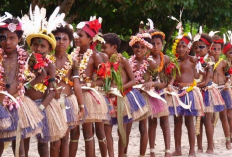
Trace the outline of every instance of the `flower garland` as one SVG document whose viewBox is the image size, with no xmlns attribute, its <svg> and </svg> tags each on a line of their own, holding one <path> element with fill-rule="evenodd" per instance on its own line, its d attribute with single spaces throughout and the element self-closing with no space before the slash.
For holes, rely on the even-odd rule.
<svg viewBox="0 0 232 157">
<path fill-rule="evenodd" d="M 174 43 L 172 47 L 172 52 L 177 58 L 178 56 L 178 55 L 176 51 L 177 44 L 178 44 L 181 39 L 175 39 Z"/>
<path fill-rule="evenodd" d="M 218 62 L 214 64 L 214 70 L 215 70 L 223 59 L 224 58 L 219 58 Z"/>
<path fill-rule="evenodd" d="M 161 51 L 160 54 L 160 64 L 157 69 L 158 72 L 161 72 L 163 70 L 164 64 L 164 55 Z"/>
<path fill-rule="evenodd" d="M 193 90 L 193 89 L 197 84 L 196 80 L 194 80 L 192 84 L 181 93 L 177 95 L 180 97 L 184 96 L 185 94 Z"/>
<path fill-rule="evenodd" d="M 144 38 L 150 38 L 151 40 L 151 35 L 148 33 L 145 33 L 141 34 L 137 34 L 136 36 L 132 36 L 130 37 L 131 41 L 129 42 L 129 46 L 133 46 L 136 42 L 140 42 L 141 43 L 150 49 L 154 48 L 152 47 L 154 46 L 143 39 Z"/>
<path fill-rule="evenodd" d="M 149 65 L 147 61 L 148 60 L 143 60 L 143 62 L 140 66 L 140 68 L 141 69 L 137 70 L 136 65 L 139 63 L 135 60 L 136 56 L 135 55 L 133 56 L 129 59 L 129 63 L 135 76 L 135 79 L 137 84 L 144 83 L 145 81 L 143 78 L 143 77 L 146 72 L 148 68 L 148 64 Z"/>
<path fill-rule="evenodd" d="M 165 38 L 165 34 L 162 32 L 154 32 L 150 34 L 151 36 L 160 35 L 161 35 L 164 41 Z"/>
<path fill-rule="evenodd" d="M 63 69 L 58 69 L 56 66 L 56 82 L 59 83 L 60 83 L 61 80 L 65 82 L 67 84 L 72 87 L 74 86 L 74 83 L 67 78 L 66 76 L 68 72 L 72 67 L 72 57 L 71 55 L 67 55 L 67 59 L 69 60 L 67 60 L 62 68 Z M 50 59 L 53 63 L 54 65 L 56 61 L 56 58 L 53 54 L 52 56 L 51 54 Z"/>
<path fill-rule="evenodd" d="M 19 67 L 18 73 L 17 75 L 20 82 L 18 86 L 17 85 L 17 90 L 18 90 L 16 99 L 20 106 L 22 104 L 22 100 L 24 96 L 25 91 L 23 82 L 27 79 L 26 78 L 24 74 L 25 69 L 26 71 L 26 67 L 25 65 L 27 57 L 26 58 L 27 53 L 24 49 L 17 47 L 18 57 L 17 56 Z M 0 78 L 1 82 L 4 82 L 4 78 L 5 72 L 4 68 L 3 63 L 5 60 L 4 58 L 8 57 L 6 56 L 8 55 L 3 55 L 4 53 L 4 50 L 0 48 L 1 62 L 0 63 Z M 3 106 L 9 106 L 9 110 L 12 110 L 15 105 L 16 108 L 20 107 L 10 98 L 11 97 L 5 96 L 3 100 Z M 5 90 L 5 86 L 1 85 L 0 87 L 0 91 L 3 91 L 8 92 Z M 2 59 L 2 54 L 3 56 L 3 58 Z"/>
</svg>

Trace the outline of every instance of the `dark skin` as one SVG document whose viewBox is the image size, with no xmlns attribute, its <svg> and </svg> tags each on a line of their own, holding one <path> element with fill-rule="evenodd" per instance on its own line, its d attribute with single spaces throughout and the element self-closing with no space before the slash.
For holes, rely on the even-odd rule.
<svg viewBox="0 0 232 157">
<path fill-rule="evenodd" d="M 78 32 L 79 37 L 77 41 L 75 40 L 76 45 L 80 47 L 80 55 L 83 55 L 90 47 L 91 41 L 92 43 L 92 38 L 88 37 L 86 33 L 82 30 L 78 30 L 77 34 Z M 92 78 L 93 75 L 95 70 L 97 70 L 99 64 L 102 63 L 102 60 L 99 54 L 94 52 L 89 59 L 89 60 L 85 73 L 87 77 Z M 92 125 L 94 123 L 85 123 L 81 126 L 83 126 L 83 131 L 84 139 L 89 139 L 93 137 L 94 131 L 93 132 Z M 103 140 L 106 136 L 105 137 L 104 124 L 103 122 L 97 122 L 95 123 L 96 129 L 96 133 L 97 137 L 99 140 Z M 95 152 L 94 147 L 94 140 L 89 140 L 91 141 L 85 141 L 85 152 L 87 157 L 90 156 L 94 156 Z M 106 157 L 107 155 L 107 142 L 99 142 L 99 144 L 101 155 L 102 157 Z M 102 85 L 103 81 L 99 79 L 95 81 L 92 81 L 91 83 L 91 87 L 100 86 Z M 85 82 L 81 82 L 81 86 L 87 86 Z M 78 128 L 77 127 L 73 129 L 73 132 L 78 132 L 77 130 Z M 74 140 L 75 139 L 79 138 L 79 135 L 76 135 L 76 137 L 73 136 Z M 71 147 L 75 147 L 71 145 L 75 144 L 74 143 L 74 142 L 70 142 L 70 146 Z M 71 130 L 71 135 L 75 135 L 72 132 Z"/>
<path fill-rule="evenodd" d="M 61 37 L 60 41 L 57 41 L 55 52 L 56 61 L 55 64 L 56 68 L 61 69 L 62 69 L 66 61 L 68 61 L 66 51 L 71 42 L 67 33 L 63 32 L 59 32 L 53 35 L 56 37 Z M 69 156 L 69 144 L 68 146 L 69 140 L 69 133 L 70 131 L 68 130 L 65 136 L 60 140 L 61 144 L 59 144 L 60 142 L 58 141 L 53 142 L 50 144 L 54 147 L 50 147 L 50 156 L 56 157 L 63 156 Z M 84 104 L 83 99 L 83 97 L 80 85 L 79 80 L 78 78 L 74 78 L 73 83 L 74 81 L 74 85 L 73 89 L 78 102 L 79 103 L 75 105 L 81 104 L 79 105 Z M 73 60 L 73 64 L 71 69 L 67 72 L 66 77 L 70 80 L 72 80 L 72 76 L 77 76 L 78 74 L 78 64 L 76 60 Z M 71 86 L 70 86 L 63 81 L 62 81 L 57 85 L 65 88 L 61 91 L 68 96 L 69 96 L 73 94 Z M 79 111 L 78 119 L 82 119 L 85 113 L 84 108 L 80 108 L 80 113 Z M 60 92 L 56 92 L 55 98 L 58 99 L 60 98 Z"/>
<path fill-rule="evenodd" d="M 213 82 L 219 85 L 223 85 L 227 86 L 231 84 L 230 79 L 226 78 L 224 72 L 225 74 L 225 71 L 228 66 L 227 62 L 223 60 L 223 62 L 222 60 L 214 71 L 213 80 Z M 225 137 L 230 137 L 230 129 L 232 126 L 228 121 L 232 121 L 231 119 L 229 120 L 228 120 L 230 117 L 227 116 L 227 112 L 231 112 L 231 111 L 231 109 L 226 109 L 219 113 L 220 114 L 220 118 L 222 125 L 224 131 Z M 215 60 L 215 62 L 218 62 L 220 54 L 221 54 L 221 44 L 217 43 L 214 43 L 212 47 L 211 53 Z M 231 149 L 231 146 L 230 141 L 226 141 L 226 147 L 227 149 Z M 228 88 L 226 88 L 222 90 L 228 90 Z"/>
<path fill-rule="evenodd" d="M 182 87 L 188 86 L 194 81 L 195 71 L 195 67 L 198 60 L 194 57 L 188 55 L 190 50 L 185 42 L 181 40 L 177 45 L 177 49 L 176 49 L 178 56 L 178 60 L 180 68 L 181 76 L 178 72 L 175 80 L 181 88 Z M 175 150 L 172 154 L 172 156 L 180 156 L 182 155 L 181 146 L 181 138 L 182 132 L 183 116 L 179 115 L 178 116 L 174 116 L 174 132 L 175 146 Z M 195 147 L 194 149 L 195 143 L 195 129 L 194 125 L 193 116 L 184 116 L 185 120 L 185 124 L 187 128 L 188 132 L 189 144 L 190 145 L 189 156 L 195 156 Z"/>
<path fill-rule="evenodd" d="M 160 55 L 161 49 L 162 51 L 163 44 L 162 40 L 159 38 L 153 38 L 151 42 L 153 46 L 150 53 L 153 59 L 154 60 L 150 60 L 149 58 L 148 62 L 150 66 L 151 69 L 155 69 L 159 66 L 161 61 Z M 165 145 L 165 150 L 169 150 L 170 148 L 170 133 L 169 120 L 168 116 L 164 116 L 160 117 L 160 125 L 163 132 L 164 139 Z M 153 117 L 148 119 L 148 128 L 149 144 L 151 149 L 154 149 L 155 147 L 155 142 L 157 123 L 157 118 Z M 148 90 L 154 87 L 159 87 L 159 89 L 163 89 L 163 88 L 167 87 L 168 84 L 164 82 L 154 81 L 156 82 L 151 81 L 144 83 L 144 85 L 145 89 L 149 89 Z M 169 57 L 164 55 L 164 65 L 166 65 L 170 63 L 170 61 Z M 169 157 L 171 154 L 167 152 L 165 152 L 165 157 Z M 153 157 L 155 156 L 155 153 L 151 152 L 153 153 L 150 153 L 150 156 Z M 172 80 L 168 83 L 172 84 L 173 80 Z"/>
<path fill-rule="evenodd" d="M 48 92 L 48 89 L 53 88 L 54 88 L 54 85 L 51 83 L 53 82 L 49 82 L 48 88 L 45 93 L 40 92 L 35 90 L 36 89 L 30 88 L 31 89 L 27 90 L 26 95 L 32 99 L 33 100 L 39 99 L 43 99 L 43 100 L 42 104 L 46 107 L 51 101 L 54 97 L 55 96 L 55 92 L 52 90 Z M 31 49 L 35 52 L 40 54 L 44 57 L 46 57 L 47 54 L 52 51 L 52 49 L 48 41 L 44 39 L 40 38 L 34 38 L 34 39 L 31 44 Z M 47 157 L 49 156 L 48 143 L 42 143 L 38 142 L 38 151 L 41 157 Z M 47 74 L 48 76 L 49 74 L 49 78 L 55 78 L 55 67 L 53 63 L 49 63 L 47 67 L 44 68 Z M 25 139 L 25 148 L 26 152 L 24 152 L 28 155 L 29 146 L 30 138 L 26 138 L 28 139 Z"/>
<path fill-rule="evenodd" d="M 140 137 L 140 155 L 145 155 L 148 141 L 147 123 L 147 118 L 143 119 L 144 120 L 139 121 L 139 125 Z M 134 53 L 136 57 L 135 60 L 136 60 L 138 64 L 136 65 L 136 69 L 139 70 L 140 68 L 141 63 L 142 65 L 144 58 L 145 60 L 145 55 L 146 53 L 149 49 L 144 45 L 138 42 L 134 44 L 132 48 L 133 52 Z M 127 133 L 126 131 L 127 137 L 127 143 L 126 147 L 124 151 L 124 154 L 127 154 L 127 152 L 129 141 L 129 136 L 131 131 L 132 125 L 132 123 L 128 123 L 127 126 Z"/>
<path fill-rule="evenodd" d="M 227 109 L 227 116 L 230 128 L 230 137 L 232 133 L 232 109 Z M 230 48 L 225 54 L 229 62 L 232 63 L 231 60 L 232 62 L 232 48 Z M 231 137 L 231 141 L 232 143 L 232 139 Z"/>
<path fill-rule="evenodd" d="M 124 91 L 136 84 L 135 78 L 132 70 L 127 59 L 123 57 L 121 62 L 119 62 L 119 66 L 121 67 L 121 74 L 123 86 L 123 91 Z M 105 125 L 106 138 L 108 143 L 108 148 L 109 156 L 112 157 L 114 156 L 113 142 L 112 135 L 112 125 Z M 112 45 L 108 43 L 104 43 L 106 44 L 102 44 L 102 52 L 105 53 L 109 56 L 109 58 L 114 54 L 118 53 L 117 51 L 117 47 L 116 45 Z M 124 152 L 125 148 L 123 145 L 121 136 L 120 135 L 118 131 L 119 136 L 118 147 L 118 155 L 119 157 L 123 157 Z M 124 124 L 124 128 L 127 133 L 127 124 Z"/>
<path fill-rule="evenodd" d="M 205 115 L 203 121 L 201 121 L 205 126 L 207 139 L 208 143 L 208 147 L 206 153 L 208 154 L 212 154 L 213 152 L 213 127 L 211 122 L 212 120 L 212 113 L 205 113 Z M 207 86 L 207 85 L 211 80 L 212 82 L 213 76 L 213 67 L 208 64 L 207 65 L 204 69 L 205 69 L 205 73 L 203 76 L 203 81 L 197 84 L 198 87 L 203 87 Z M 200 41 L 197 42 L 197 47 L 196 52 L 202 57 L 204 57 L 210 50 L 210 46 L 207 46 L 204 42 Z M 201 152 L 203 151 L 202 142 L 202 130 L 204 130 L 200 128 L 200 133 L 198 136 L 197 134 L 198 151 Z M 200 48 L 199 46 L 205 46 L 205 48 L 201 49 Z M 213 62 L 214 62 L 214 59 L 211 55 L 210 57 Z M 203 124 L 199 125 L 202 126 L 202 125 Z"/>
<path fill-rule="evenodd" d="M 12 65 L 12 67 L 10 69 L 5 69 L 6 75 L 8 79 L 8 82 L 4 82 L 4 84 L 11 82 L 13 82 L 10 84 L 10 88 L 6 89 L 9 94 L 13 95 L 17 93 L 17 87 L 19 84 L 20 83 L 25 83 L 18 80 L 16 76 L 16 80 L 15 78 L 17 71 L 18 65 L 18 61 L 17 59 L 18 55 L 16 45 L 20 42 L 21 38 L 18 38 L 17 34 L 8 30 L 3 30 L 0 34 L 2 34 L 6 35 L 6 39 L 0 41 L 1 47 L 4 51 L 7 56 L 5 59 L 4 65 Z M 45 77 L 46 77 L 46 73 L 44 71 L 29 83 L 31 83 L 31 85 L 34 85 L 39 82 Z M 20 141 L 19 152 L 19 156 L 26 156 L 25 154 L 24 145 L 24 141 L 22 140 Z M 0 155 L 3 151 L 4 147 L 4 143 L 2 142 L 0 142 Z M 12 148 L 15 155 L 15 150 L 16 140 L 12 141 Z M 3 99 L 3 95 L 1 94 L 0 96 L 2 100 Z M 23 57 L 29 57 L 27 56 L 29 55 L 25 56 Z"/>
</svg>

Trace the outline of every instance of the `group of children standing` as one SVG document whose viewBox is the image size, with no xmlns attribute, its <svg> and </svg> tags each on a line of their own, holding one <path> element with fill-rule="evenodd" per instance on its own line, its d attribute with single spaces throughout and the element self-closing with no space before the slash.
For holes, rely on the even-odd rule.
<svg viewBox="0 0 232 157">
<path fill-rule="evenodd" d="M 113 125 L 117 124 L 119 137 L 118 146 L 118 156 L 122 157 L 127 155 L 127 150 L 129 146 L 129 137 L 133 122 L 139 121 L 140 143 L 140 157 L 145 156 L 148 142 L 150 147 L 150 156 L 155 156 L 155 143 L 157 120 L 159 118 L 165 144 L 165 156 L 181 156 L 181 140 L 183 117 L 188 131 L 189 143 L 189 156 L 196 156 L 195 149 L 195 136 L 197 135 L 198 152 L 203 152 L 202 142 L 203 124 L 205 125 L 206 135 L 208 143 L 206 153 L 212 154 L 214 148 L 213 137 L 215 121 L 218 111 L 225 137 L 226 148 L 231 150 L 232 118 L 232 107 L 230 83 L 232 52 L 232 45 L 229 41 L 226 45 L 218 35 L 211 36 L 205 33 L 200 32 L 192 39 L 186 34 L 179 33 L 173 44 L 172 51 L 176 57 L 174 61 L 162 53 L 165 37 L 164 33 L 154 28 L 150 19 L 150 29 L 145 29 L 141 23 L 139 32 L 131 38 L 129 43 L 134 54 L 128 61 L 118 52 L 121 41 L 115 33 L 101 34 L 101 18 L 91 17 L 90 21 L 79 22 L 74 33 L 72 26 L 63 21 L 65 14 L 58 14 L 59 8 L 58 6 L 48 20 L 46 20 L 46 9 L 36 6 L 33 13 L 30 8 L 30 14 L 17 19 L 8 13 L 0 18 L 0 100 L 0 157 L 3 152 L 6 142 L 12 141 L 12 146 L 15 156 L 28 156 L 30 137 L 36 136 L 38 141 L 38 152 L 41 157 L 68 157 L 75 157 L 77 152 L 80 133 L 80 125 L 82 125 L 85 144 L 85 153 L 87 157 L 95 157 L 95 141 L 98 140 L 101 156 L 114 157 L 114 150 L 112 132 Z M 174 125 L 175 152 L 171 153 L 170 148 L 170 142 L 171 136 L 169 124 L 169 114 L 174 116 Z M 19 47 L 20 40 L 25 40 L 27 46 Z M 101 53 L 96 50 L 96 44 L 101 44 Z M 219 58 L 222 50 L 227 59 Z M 190 50 L 195 52 L 196 56 L 189 56 Z M 93 139 L 95 130 L 97 139 Z M 28 47 L 31 52 L 24 51 Z M 194 126 L 194 118 L 196 118 L 196 123 Z M 73 50 L 71 45 L 76 45 Z"/>
</svg>

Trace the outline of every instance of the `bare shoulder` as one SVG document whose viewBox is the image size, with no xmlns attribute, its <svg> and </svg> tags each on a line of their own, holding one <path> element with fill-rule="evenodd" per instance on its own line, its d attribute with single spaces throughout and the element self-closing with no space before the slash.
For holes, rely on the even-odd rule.
<svg viewBox="0 0 232 157">
<path fill-rule="evenodd" d="M 170 59 L 169 56 L 165 55 L 164 54 L 164 58 L 165 64 L 169 64 L 170 63 Z"/>
</svg>

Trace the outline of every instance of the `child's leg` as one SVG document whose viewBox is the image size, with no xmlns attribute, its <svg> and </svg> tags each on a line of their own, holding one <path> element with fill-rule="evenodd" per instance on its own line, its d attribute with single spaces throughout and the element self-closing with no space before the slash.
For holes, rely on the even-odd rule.
<svg viewBox="0 0 232 157">
<path fill-rule="evenodd" d="M 40 157 L 49 157 L 48 143 L 42 143 L 38 142 L 38 150 Z"/>
<path fill-rule="evenodd" d="M 67 156 L 68 157 L 69 155 L 69 134 L 70 130 L 69 129 L 66 133 L 66 135 L 61 139 L 61 143 L 59 156 L 61 157 L 64 156 L 64 157 Z"/>
<path fill-rule="evenodd" d="M 93 137 L 94 139 L 93 135 L 92 124 L 90 121 L 89 123 L 85 123 L 81 126 L 83 126 L 83 133 L 85 141 L 85 151 L 86 157 L 90 157 L 94 156 L 94 146 Z"/>
<path fill-rule="evenodd" d="M 122 138 L 119 132 L 119 129 L 118 131 L 119 138 L 118 145 L 118 157 L 123 157 L 124 156 L 124 152 L 125 146 L 124 148 Z M 126 133 L 127 124 L 123 124 L 123 126 L 125 130 Z M 127 138 L 126 140 L 128 140 Z"/>
<path fill-rule="evenodd" d="M 148 120 L 149 125 L 148 128 L 149 143 L 150 147 L 150 156 L 155 156 L 155 140 L 156 134 L 157 122 L 157 118 L 153 118 L 149 117 Z"/>
<path fill-rule="evenodd" d="M 185 116 L 185 124 L 187 128 L 188 132 L 189 144 L 190 145 L 189 156 L 195 156 L 195 129 L 193 120 L 193 116 Z"/>
<path fill-rule="evenodd" d="M 139 129 L 141 137 L 140 138 L 140 155 L 143 156 L 145 155 L 147 147 L 148 139 L 147 124 L 147 118 L 142 120 L 139 122 Z"/>
<path fill-rule="evenodd" d="M 53 157 L 59 157 L 60 148 L 61 144 L 61 140 L 56 140 L 58 141 L 50 142 L 50 156 Z"/>
<path fill-rule="evenodd" d="M 112 132 L 113 125 L 111 125 L 105 124 L 104 127 L 105 132 L 106 136 L 107 144 L 108 153 L 109 157 L 114 157 L 113 141 Z"/>
<path fill-rule="evenodd" d="M 182 129 L 182 125 L 183 121 L 182 116 L 177 116 L 179 117 L 174 116 L 174 132 L 175 146 L 175 150 L 172 154 L 172 156 L 180 156 L 182 155 L 181 148 L 181 141 Z"/>
<path fill-rule="evenodd" d="M 160 125 L 163 132 L 164 139 L 165 143 L 165 157 L 167 157 L 171 156 L 170 151 L 170 137 L 171 139 L 170 134 L 169 119 L 169 117 L 167 116 L 162 116 L 164 117 L 160 117 Z"/>
<path fill-rule="evenodd" d="M 25 153 L 25 157 L 28 157 L 28 154 L 30 146 L 30 138 L 26 138 L 25 140 L 24 138 L 24 145 Z"/>
<path fill-rule="evenodd" d="M 227 149 L 231 149 L 230 138 L 230 130 L 228 121 L 227 116 L 227 109 L 224 110 L 219 113 L 220 117 L 220 118 L 222 125 L 226 140 L 226 147 Z"/>
<path fill-rule="evenodd" d="M 124 154 L 127 154 L 127 152 L 129 141 L 129 137 L 131 130 L 132 126 L 132 122 L 130 123 L 128 123 L 127 126 L 126 133 L 126 137 L 127 141 L 126 142 L 126 146 L 124 150 Z"/>
<path fill-rule="evenodd" d="M 208 154 L 212 154 L 213 152 L 213 130 L 211 121 L 212 113 L 205 113 L 204 122 L 206 133 L 208 143 L 208 147 L 206 153 Z"/>
<path fill-rule="evenodd" d="M 227 116 L 230 129 L 231 141 L 232 143 L 232 109 L 227 109 Z"/>
<path fill-rule="evenodd" d="M 25 157 L 25 152 L 24 145 L 24 141 L 22 140 L 20 141 L 19 152 L 19 156 L 21 157 Z M 16 156 L 15 152 L 16 144 L 16 140 L 12 141 L 12 149 L 15 156 Z M 3 145 L 3 147 L 4 147 L 4 146 Z"/>
<path fill-rule="evenodd" d="M 203 121 L 201 116 L 200 125 L 200 134 L 197 135 L 197 140 L 198 152 L 201 153 L 203 152 L 202 140 L 203 128 Z M 203 118 L 205 118 L 204 116 Z"/>
<path fill-rule="evenodd" d="M 4 142 L 0 142 L 0 156 L 2 156 L 4 148 Z"/>
<path fill-rule="evenodd" d="M 75 157 L 76 155 L 76 154 L 78 147 L 78 142 L 80 134 L 80 130 L 79 125 L 74 128 L 70 130 L 70 136 L 69 151 L 69 157 Z"/>
<path fill-rule="evenodd" d="M 101 154 L 102 157 L 106 157 L 107 155 L 107 142 L 105 133 L 104 128 L 104 123 L 102 122 L 97 122 L 95 123 L 96 131 L 96 135 L 98 139 L 99 145 L 100 150 Z"/>
</svg>

